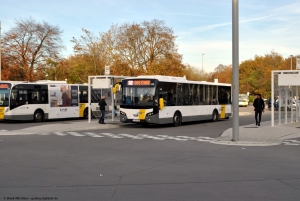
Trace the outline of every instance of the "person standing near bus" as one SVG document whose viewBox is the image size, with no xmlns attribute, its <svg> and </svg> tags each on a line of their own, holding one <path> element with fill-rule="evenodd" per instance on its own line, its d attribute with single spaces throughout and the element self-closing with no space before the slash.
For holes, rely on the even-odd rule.
<svg viewBox="0 0 300 201">
<path fill-rule="evenodd" d="M 100 106 L 100 110 L 101 114 L 99 121 L 100 124 L 106 124 L 104 123 L 105 111 L 105 106 L 107 105 L 105 100 L 106 98 L 106 96 L 102 96 L 102 97 L 99 102 L 98 105 Z"/>
<path fill-rule="evenodd" d="M 61 85 L 62 99 L 62 103 L 61 107 L 64 107 L 71 106 L 71 100 L 68 95 L 67 92 L 66 87 L 65 85 Z"/>
<path fill-rule="evenodd" d="M 261 94 L 257 94 L 257 96 L 255 100 L 254 101 L 253 105 L 255 109 L 254 108 L 255 112 L 255 116 L 256 124 L 258 126 L 260 126 L 261 119 L 262 113 L 263 111 L 264 113 L 265 105 L 263 99 L 261 98 Z"/>
</svg>

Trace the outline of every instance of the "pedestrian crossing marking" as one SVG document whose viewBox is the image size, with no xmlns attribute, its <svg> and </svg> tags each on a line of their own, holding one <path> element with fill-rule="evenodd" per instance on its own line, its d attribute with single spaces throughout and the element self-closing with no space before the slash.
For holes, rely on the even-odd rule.
<svg viewBox="0 0 300 201">
<path fill-rule="evenodd" d="M 67 132 L 68 134 L 78 137 L 82 137 L 87 135 L 83 135 L 79 133 L 75 132 Z"/>
<path fill-rule="evenodd" d="M 122 133 L 118 134 L 106 133 L 84 132 L 82 133 L 78 132 L 50 132 L 46 133 L 42 133 L 38 135 L 51 135 L 64 136 L 83 137 L 95 137 L 102 138 L 107 137 L 116 139 L 129 138 L 135 140 L 149 139 L 156 140 L 167 140 L 186 141 L 195 141 L 208 142 L 214 139 L 215 138 L 205 137 L 200 137 L 179 136 L 159 135 L 139 134 L 134 135 L 132 134 L 128 134 Z"/>
<path fill-rule="evenodd" d="M 105 137 L 94 133 L 88 132 L 83 133 L 91 137 Z"/>
<path fill-rule="evenodd" d="M 300 145 L 300 141 L 294 140 L 285 140 L 281 143 L 285 145 L 296 146 Z"/>
</svg>

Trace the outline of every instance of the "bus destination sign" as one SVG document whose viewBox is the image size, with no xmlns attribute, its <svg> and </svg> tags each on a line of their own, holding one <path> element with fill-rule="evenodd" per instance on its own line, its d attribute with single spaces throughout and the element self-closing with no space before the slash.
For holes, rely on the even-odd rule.
<svg viewBox="0 0 300 201">
<path fill-rule="evenodd" d="M 0 89 L 9 89 L 10 88 L 10 84 L 6 83 L 0 83 Z"/>
<path fill-rule="evenodd" d="M 128 80 L 127 83 L 127 85 L 132 86 L 140 86 L 141 85 L 146 86 L 150 86 L 151 84 L 151 80 Z"/>
</svg>

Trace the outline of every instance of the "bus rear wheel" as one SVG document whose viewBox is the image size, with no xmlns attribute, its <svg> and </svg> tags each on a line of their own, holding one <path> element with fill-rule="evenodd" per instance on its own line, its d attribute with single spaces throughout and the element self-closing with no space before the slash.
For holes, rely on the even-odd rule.
<svg viewBox="0 0 300 201">
<path fill-rule="evenodd" d="M 84 113 L 83 115 L 84 119 L 88 119 L 88 108 L 85 108 Z"/>
<path fill-rule="evenodd" d="M 179 112 L 175 112 L 175 113 L 173 117 L 173 124 L 176 128 L 176 126 L 180 126 L 182 122 L 182 118 L 180 113 Z"/>
<path fill-rule="evenodd" d="M 34 120 L 35 122 L 39 122 L 43 121 L 43 118 L 44 114 L 41 110 L 37 110 L 36 112 L 35 110 L 34 116 Z"/>
</svg>

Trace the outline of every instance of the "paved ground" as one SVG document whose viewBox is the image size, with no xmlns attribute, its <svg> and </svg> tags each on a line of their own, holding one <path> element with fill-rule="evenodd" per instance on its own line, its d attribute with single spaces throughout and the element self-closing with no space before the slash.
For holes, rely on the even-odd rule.
<svg viewBox="0 0 300 201">
<path fill-rule="evenodd" d="M 300 122 L 279 125 L 271 126 L 271 121 L 262 122 L 260 127 L 253 124 L 248 125 L 239 127 L 239 141 L 232 141 L 232 129 L 225 130 L 221 136 L 213 139 L 208 139 L 211 143 L 227 145 L 254 146 L 267 146 L 278 145 L 284 142 L 286 143 L 298 145 L 300 142 L 293 139 L 300 138 Z M 49 133 L 53 133 L 57 135 L 65 135 L 82 136 L 87 135 L 96 137 L 98 134 L 91 132 L 84 133 L 73 132 L 75 131 L 98 130 L 104 129 L 117 128 L 124 125 L 128 126 L 128 124 L 124 124 L 120 123 L 118 119 L 113 120 L 109 118 L 106 120 L 106 124 L 98 124 L 98 120 L 93 120 L 89 123 L 85 121 L 60 122 L 42 125 L 37 125 L 32 127 L 16 130 L 10 131 L 0 130 L 0 135 L 28 135 L 33 134 L 48 135 Z M 172 136 L 165 135 L 151 136 L 148 135 L 148 138 L 157 139 L 162 139 L 171 138 Z M 176 139 L 187 140 L 200 140 L 194 138 L 192 139 L 185 135 L 182 136 L 184 137 Z M 107 136 L 110 134 L 102 134 L 102 135 Z M 128 134 L 127 137 L 131 137 Z"/>
<path fill-rule="evenodd" d="M 280 200 L 298 201 L 300 196 L 299 151 L 300 145 L 295 142 L 299 139 L 299 123 L 283 125 L 272 128 L 269 122 L 265 122 L 259 127 L 249 124 L 240 127 L 240 141 L 232 142 L 230 129 L 224 131 L 222 136 L 215 138 L 201 137 L 197 134 L 189 137 L 190 132 L 196 132 L 205 127 L 213 128 L 214 126 L 221 127 L 226 121 L 221 122 L 189 124 L 177 128 L 161 127 L 146 130 L 152 130 L 151 134 L 139 134 L 142 129 L 130 124 L 124 125 L 118 122 L 107 119 L 105 125 L 99 124 L 94 119 L 90 124 L 86 121 L 62 121 L 43 124 L 31 124 L 34 126 L 8 131 L 0 131 L 0 167 L 1 171 L 0 188 L 0 200 L 48 200 L 79 201 L 85 200 L 130 201 L 134 200 L 157 201 L 189 201 L 194 200 L 217 201 L 253 201 Z M 169 132 L 174 129 L 186 131 L 180 135 Z M 288 142 L 295 145 L 286 146 Z M 130 125 L 133 129 L 130 135 Z M 243 145 L 241 146 L 227 146 L 229 145 Z"/>
</svg>

